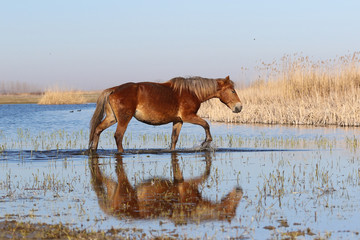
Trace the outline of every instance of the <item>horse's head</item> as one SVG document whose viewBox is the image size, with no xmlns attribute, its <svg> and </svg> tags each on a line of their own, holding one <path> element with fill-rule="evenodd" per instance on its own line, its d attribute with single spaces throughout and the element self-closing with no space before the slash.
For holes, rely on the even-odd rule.
<svg viewBox="0 0 360 240">
<path fill-rule="evenodd" d="M 242 109 L 242 104 L 234 88 L 234 83 L 230 79 L 228 75 L 226 78 L 217 80 L 218 86 L 217 92 L 218 94 L 217 95 L 221 102 L 228 106 L 234 113 L 239 113 Z"/>
</svg>

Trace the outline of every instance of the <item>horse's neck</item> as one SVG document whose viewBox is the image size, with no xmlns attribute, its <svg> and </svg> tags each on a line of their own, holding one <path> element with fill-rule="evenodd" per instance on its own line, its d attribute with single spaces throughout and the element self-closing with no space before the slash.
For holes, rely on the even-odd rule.
<svg viewBox="0 0 360 240">
<path fill-rule="evenodd" d="M 203 99 L 198 99 L 202 102 L 204 102 L 213 98 L 220 98 L 217 96 L 217 92 L 213 93 Z"/>
</svg>

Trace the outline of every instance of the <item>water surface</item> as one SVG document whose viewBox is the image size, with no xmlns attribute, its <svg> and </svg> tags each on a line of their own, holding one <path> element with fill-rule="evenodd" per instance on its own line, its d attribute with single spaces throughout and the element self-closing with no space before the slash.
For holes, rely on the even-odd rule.
<svg viewBox="0 0 360 240">
<path fill-rule="evenodd" d="M 358 128 L 269 126 L 265 125 L 236 125 L 211 123 L 211 131 L 214 138 L 212 151 L 201 152 L 197 150 L 205 135 L 201 127 L 184 123 L 178 145 L 180 151 L 174 153 L 167 150 L 170 144 L 171 124 L 156 127 L 143 124 L 133 119 L 129 124 L 124 145 L 128 152 L 122 155 L 116 154 L 113 137 L 114 127 L 104 132 L 101 137 L 98 155 L 90 156 L 86 154 L 89 121 L 95 108 L 95 104 L 47 106 L 30 105 L 0 105 L 0 220 L 11 220 L 67 224 L 71 227 L 99 230 L 121 229 L 127 237 L 133 232 L 142 232 L 148 237 L 156 236 L 224 238 L 278 238 L 297 235 L 310 238 L 316 237 L 359 238 L 360 194 L 360 161 L 357 142 Z M 185 189 L 196 194 L 181 202 L 178 189 Z M 224 208 L 227 200 L 228 206 L 235 205 L 234 213 L 219 211 Z M 149 192 L 154 191 L 154 186 L 163 190 L 150 198 Z M 198 185 L 191 184 L 184 187 L 190 180 L 203 179 Z M 150 207 L 155 199 L 158 204 L 155 209 Z M 142 192 L 148 198 L 139 198 Z M 113 203 L 120 200 L 118 205 Z"/>
</svg>

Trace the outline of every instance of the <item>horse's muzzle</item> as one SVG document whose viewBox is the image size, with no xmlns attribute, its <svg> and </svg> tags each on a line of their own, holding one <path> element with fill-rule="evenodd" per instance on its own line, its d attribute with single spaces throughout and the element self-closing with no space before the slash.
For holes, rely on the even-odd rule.
<svg viewBox="0 0 360 240">
<path fill-rule="evenodd" d="M 233 113 L 237 113 L 241 112 L 242 108 L 242 105 L 239 103 L 238 103 L 234 106 L 233 111 Z"/>
</svg>

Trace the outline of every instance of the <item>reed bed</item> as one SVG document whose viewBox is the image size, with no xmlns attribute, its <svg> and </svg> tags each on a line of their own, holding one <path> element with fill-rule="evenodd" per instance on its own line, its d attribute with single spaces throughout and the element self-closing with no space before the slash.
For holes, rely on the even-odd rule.
<svg viewBox="0 0 360 240">
<path fill-rule="evenodd" d="M 62 91 L 58 89 L 53 89 L 51 90 L 47 90 L 40 99 L 38 103 L 39 104 L 47 105 L 51 105 L 56 104 L 54 105 L 63 104 L 81 104 L 86 103 L 86 100 L 82 92 L 78 91 Z"/>
<path fill-rule="evenodd" d="M 269 65 L 264 63 L 257 69 L 260 73 L 259 79 L 248 86 L 237 90 L 239 96 L 243 104 L 243 111 L 239 114 L 233 114 L 230 110 L 223 106 L 219 100 L 215 99 L 203 103 L 199 111 L 200 116 L 209 118 L 212 121 L 244 123 L 284 124 L 299 125 L 319 125 L 360 126 L 360 103 L 359 99 L 360 95 L 360 51 L 355 53 L 326 61 L 313 61 L 307 57 L 299 55 L 286 55 L 279 62 L 275 61 Z"/>
</svg>

